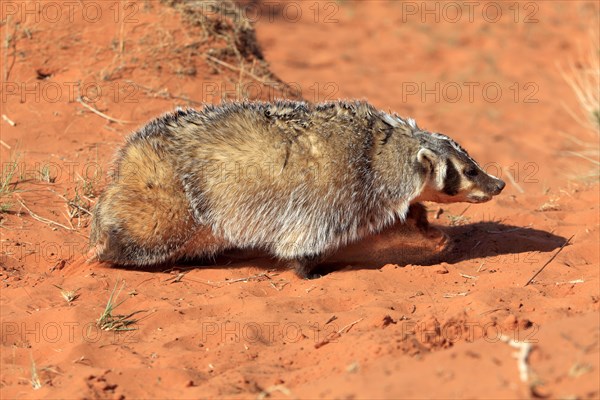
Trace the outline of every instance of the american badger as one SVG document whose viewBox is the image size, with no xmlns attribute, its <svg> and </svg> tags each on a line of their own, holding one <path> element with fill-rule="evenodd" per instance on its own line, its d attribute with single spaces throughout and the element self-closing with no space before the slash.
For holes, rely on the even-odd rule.
<svg viewBox="0 0 600 400">
<path fill-rule="evenodd" d="M 503 181 L 486 173 L 459 145 L 447 136 L 421 130 L 414 121 L 380 111 L 362 101 L 337 101 L 318 104 L 282 100 L 274 102 L 243 102 L 208 105 L 200 111 L 179 109 L 155 119 L 130 136 L 116 158 L 111 182 L 99 198 L 94 211 L 91 234 L 92 253 L 97 260 L 122 265 L 142 266 L 210 255 L 228 248 L 260 248 L 291 265 L 300 277 L 309 277 L 318 262 L 341 246 L 381 230 L 396 221 L 405 219 L 410 205 L 421 201 L 482 203 L 500 193 L 505 185 Z"/>
</svg>

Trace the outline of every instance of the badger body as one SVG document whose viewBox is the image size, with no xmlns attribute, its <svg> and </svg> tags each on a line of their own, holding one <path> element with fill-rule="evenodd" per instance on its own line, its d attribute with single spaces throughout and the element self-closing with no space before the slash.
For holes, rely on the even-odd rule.
<svg viewBox="0 0 600 400">
<path fill-rule="evenodd" d="M 404 220 L 410 205 L 418 201 L 486 201 L 502 190 L 504 182 L 485 173 L 464 150 L 448 137 L 423 131 L 414 122 L 378 110 L 367 103 L 339 101 L 316 104 L 292 101 L 278 101 L 273 103 L 253 102 L 226 103 L 216 106 L 208 105 L 202 110 L 177 110 L 154 120 L 130 136 L 115 160 L 112 180 L 98 200 L 92 224 L 91 245 L 98 260 L 123 265 L 150 265 L 215 254 L 228 248 L 259 248 L 292 265 L 300 276 L 308 276 L 319 260 L 343 245 L 379 231 L 397 220 Z"/>
</svg>

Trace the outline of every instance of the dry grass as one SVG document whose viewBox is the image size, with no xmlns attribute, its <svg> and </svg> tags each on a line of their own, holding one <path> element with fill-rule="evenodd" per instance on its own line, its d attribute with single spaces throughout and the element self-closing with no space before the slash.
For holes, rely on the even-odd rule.
<svg viewBox="0 0 600 400">
<path fill-rule="evenodd" d="M 577 63 L 570 62 L 565 69 L 561 68 L 562 75 L 577 97 L 580 107 L 580 111 L 573 111 L 567 107 L 568 111 L 579 124 L 592 132 L 592 137 L 583 138 L 579 135 L 565 134 L 576 146 L 576 151 L 566 151 L 565 154 L 585 160 L 595 167 L 586 175 L 577 177 L 586 180 L 597 181 L 600 176 L 600 79 L 600 44 L 596 33 L 592 33 L 592 38 L 589 53 L 582 57 L 582 61 Z"/>
<path fill-rule="evenodd" d="M 553 211 L 560 211 L 561 209 L 560 205 L 559 205 L 555 199 L 552 199 L 547 202 L 546 202 L 536 209 L 536 211 L 542 212 Z"/>
<path fill-rule="evenodd" d="M 138 314 L 147 311 L 145 310 L 139 310 L 126 314 L 113 314 L 117 307 L 124 303 L 127 299 L 117 302 L 118 297 L 125 285 L 124 281 L 118 290 L 119 280 L 117 280 L 104 310 L 96 323 L 99 328 L 106 331 L 128 331 L 135 330 L 135 324 L 140 320 L 132 317 Z"/>
<path fill-rule="evenodd" d="M 11 156 L 12 160 L 2 164 L 2 170 L 0 180 L 0 214 L 8 212 L 12 206 L 13 202 L 12 201 L 13 195 L 17 192 L 18 178 L 15 181 L 15 175 L 18 170 L 18 163 L 19 155 Z"/>
<path fill-rule="evenodd" d="M 27 211 L 32 218 L 38 221 L 47 225 L 52 226 L 60 227 L 68 231 L 73 231 L 76 229 L 73 227 L 69 227 L 52 220 L 40 216 L 32 211 L 18 195 L 17 196 L 17 200 L 21 206 L 23 208 Z"/>
<path fill-rule="evenodd" d="M 470 221 L 470 217 L 466 216 L 464 216 L 465 212 L 470 208 L 469 204 L 460 214 L 456 215 L 453 214 L 449 212 L 445 215 L 448 219 L 450 226 L 456 226 L 463 225 L 469 222 Z"/>
<path fill-rule="evenodd" d="M 41 181 L 47 183 L 55 183 L 56 181 L 56 176 L 54 175 L 53 174 L 51 169 L 49 165 L 44 165 L 39 172 Z"/>
<path fill-rule="evenodd" d="M 37 390 L 43 387 L 40 379 L 33 355 L 30 355 L 31 359 L 31 377 L 30 382 L 34 390 Z"/>
<path fill-rule="evenodd" d="M 194 28 L 200 28 L 202 36 L 199 41 L 203 58 L 213 72 L 222 74 L 225 78 L 236 90 L 233 95 L 237 96 L 237 100 L 258 97 L 268 101 L 273 97 L 301 98 L 299 91 L 285 83 L 271 73 L 262 53 L 253 24 L 246 16 L 243 10 L 238 7 L 234 1 L 226 0 L 199 0 L 192 2 L 184 0 L 160 0 L 165 4 L 180 12 L 185 23 Z M 253 87 L 245 84 L 248 82 L 256 82 L 260 85 L 265 86 L 264 95 L 253 93 L 248 89 Z M 237 73 L 236 79 L 230 79 L 231 72 Z M 223 96 L 233 94 L 225 92 Z"/>
<path fill-rule="evenodd" d="M 6 25 L 4 35 L 3 51 L 4 55 L 4 63 L 3 68 L 4 72 L 3 81 L 7 82 L 9 79 L 11 71 L 15 63 L 17 54 L 16 43 L 17 45 L 17 36 L 19 25 L 18 23 L 13 23 L 12 19 L 12 15 L 9 15 L 6 20 L 5 25 Z M 9 53 L 11 57 L 11 61 L 9 63 Z"/>
<path fill-rule="evenodd" d="M 92 216 L 92 210 L 93 199 L 97 193 L 92 180 L 82 178 L 81 176 L 77 176 L 79 180 L 74 187 L 74 194 L 70 198 L 66 193 L 64 196 L 52 190 L 52 192 L 64 200 L 66 204 L 68 220 L 70 224 L 75 219 L 77 222 L 77 229 L 87 226 L 88 219 Z"/>
<path fill-rule="evenodd" d="M 76 300 L 79 296 L 78 292 L 80 288 L 73 290 L 68 290 L 61 287 L 57 285 L 52 285 L 54 286 L 60 290 L 60 293 L 64 300 L 69 304 Z"/>
<path fill-rule="evenodd" d="M 211 49 L 212 54 L 219 53 L 225 56 L 233 55 L 239 60 L 250 58 L 264 59 L 263 55 L 257 40 L 255 30 L 240 8 L 234 2 L 227 0 L 218 1 L 210 0 L 200 0 L 192 2 L 184 0 L 160 0 L 167 5 L 173 7 L 182 13 L 184 20 L 192 25 L 201 27 L 204 34 L 204 40 L 216 38 L 225 42 L 225 46 L 216 46 Z"/>
<path fill-rule="evenodd" d="M 600 127 L 600 45 L 597 38 L 592 38 L 592 44 L 588 54 L 584 56 L 582 62 L 577 64 L 570 62 L 567 67 L 567 71 L 562 70 L 562 74 L 567 83 L 570 85 L 576 95 L 583 112 L 575 112 L 571 111 L 571 113 L 579 123 L 598 134 Z"/>
</svg>

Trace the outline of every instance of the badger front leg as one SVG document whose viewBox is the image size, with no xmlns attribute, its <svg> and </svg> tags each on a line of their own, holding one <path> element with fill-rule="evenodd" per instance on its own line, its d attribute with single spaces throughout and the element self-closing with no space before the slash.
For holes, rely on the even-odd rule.
<svg viewBox="0 0 600 400">
<path fill-rule="evenodd" d="M 314 279 L 322 276 L 314 273 L 319 263 L 323 260 L 324 256 L 322 255 L 311 255 L 309 256 L 301 256 L 289 261 L 288 264 L 290 268 L 294 270 L 299 277 L 306 279 Z"/>
</svg>

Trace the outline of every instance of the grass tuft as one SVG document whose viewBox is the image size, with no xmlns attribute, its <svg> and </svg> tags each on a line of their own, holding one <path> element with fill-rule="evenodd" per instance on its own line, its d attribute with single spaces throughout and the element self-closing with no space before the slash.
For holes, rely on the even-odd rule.
<svg viewBox="0 0 600 400">
<path fill-rule="evenodd" d="M 572 62 L 568 64 L 566 71 L 561 68 L 561 72 L 565 80 L 573 90 L 580 106 L 580 110 L 576 113 L 567 107 L 567 110 L 580 125 L 592 132 L 592 137 L 581 134 L 575 135 L 568 133 L 563 133 L 575 146 L 573 150 L 565 151 L 564 154 L 587 161 L 592 165 L 592 169 L 584 174 L 579 174 L 573 177 L 584 181 L 597 182 L 600 177 L 600 129 L 600 44 L 597 38 L 592 34 L 592 44 L 589 54 L 583 56 L 581 61 L 577 63 Z"/>
<path fill-rule="evenodd" d="M 44 165 L 40 171 L 40 178 L 42 182 L 51 183 L 55 183 L 56 179 L 56 176 L 53 176 L 49 165 Z"/>
<path fill-rule="evenodd" d="M 15 174 L 18 170 L 18 155 L 16 159 L 7 163 L 3 163 L 2 167 L 2 171 L 0 179 L 0 213 L 5 213 L 9 211 L 13 204 L 11 201 L 13 194 L 17 191 L 18 179 L 15 181 L 13 181 Z"/>
<path fill-rule="evenodd" d="M 33 388 L 35 390 L 42 388 L 42 384 L 39 376 L 35 362 L 32 355 L 31 356 L 31 379 L 30 381 Z"/>
<path fill-rule="evenodd" d="M 600 43 L 593 43 L 589 55 L 585 56 L 584 60 L 579 64 L 569 63 L 567 72 L 561 71 L 565 80 L 571 87 L 576 96 L 585 115 L 583 119 L 578 113 L 572 113 L 581 124 L 599 134 L 600 124 Z"/>
<path fill-rule="evenodd" d="M 581 108 L 579 112 L 574 112 L 568 108 L 569 112 L 578 123 L 592 132 L 593 136 L 592 140 L 580 138 L 575 135 L 565 134 L 577 147 L 575 151 L 568 151 L 564 153 L 586 160 L 593 165 L 593 169 L 588 173 L 576 178 L 596 182 L 600 177 L 600 171 L 598 167 L 600 163 L 600 147 L 597 142 L 600 138 L 600 44 L 592 34 L 592 45 L 589 54 L 583 57 L 582 61 L 578 63 L 569 62 L 566 73 L 561 67 L 561 72 L 565 80 L 575 93 Z"/>
<path fill-rule="evenodd" d="M 146 310 L 140 310 L 127 314 L 114 314 L 116 308 L 120 306 L 127 299 L 117 302 L 118 297 L 126 283 L 122 282 L 121 287 L 116 291 L 119 284 L 119 280 L 117 280 L 109 298 L 106 306 L 103 312 L 97 322 L 97 326 L 101 329 L 107 331 L 126 331 L 137 330 L 134 326 L 140 319 L 132 318 L 137 314 L 148 311 Z"/>
<path fill-rule="evenodd" d="M 60 293 L 67 303 L 71 303 L 79 297 L 79 293 L 76 292 L 80 289 L 71 290 L 67 290 L 57 285 L 53 285 L 61 291 Z"/>
</svg>

